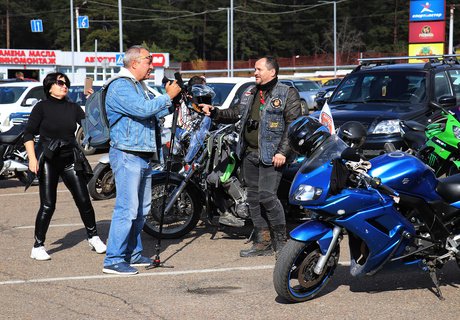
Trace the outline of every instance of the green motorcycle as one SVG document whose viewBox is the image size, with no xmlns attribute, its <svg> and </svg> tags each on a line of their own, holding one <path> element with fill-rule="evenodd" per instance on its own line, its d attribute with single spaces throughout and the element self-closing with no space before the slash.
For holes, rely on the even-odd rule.
<svg viewBox="0 0 460 320">
<path fill-rule="evenodd" d="M 440 104 L 434 103 L 435 106 L 441 110 L 441 115 L 426 126 L 425 131 L 426 141 L 415 155 L 427 164 L 434 170 L 437 177 L 444 175 L 449 176 L 460 172 L 460 122 L 457 118 L 456 114 L 452 111 L 447 109 Z"/>
</svg>

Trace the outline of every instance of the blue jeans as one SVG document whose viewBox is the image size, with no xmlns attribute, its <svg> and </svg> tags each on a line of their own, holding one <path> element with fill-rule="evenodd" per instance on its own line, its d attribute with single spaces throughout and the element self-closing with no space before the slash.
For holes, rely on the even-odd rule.
<svg viewBox="0 0 460 320">
<path fill-rule="evenodd" d="M 151 166 L 149 160 L 114 148 L 110 148 L 109 155 L 111 166 L 114 173 L 116 185 L 116 200 L 111 223 L 107 244 L 106 256 L 104 260 L 104 266 L 108 266 L 119 263 L 124 261 L 128 262 L 137 260 L 140 256 L 143 249 L 140 235 L 147 215 L 151 206 Z"/>
</svg>

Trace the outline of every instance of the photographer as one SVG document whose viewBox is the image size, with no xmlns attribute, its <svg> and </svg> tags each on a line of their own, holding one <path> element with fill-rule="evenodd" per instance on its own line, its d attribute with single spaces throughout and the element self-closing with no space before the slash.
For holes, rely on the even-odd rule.
<svg viewBox="0 0 460 320">
<path fill-rule="evenodd" d="M 110 128 L 110 146 L 109 155 L 115 178 L 117 194 L 109 234 L 103 272 L 113 274 L 135 274 L 139 272 L 134 266 L 146 266 L 152 264 L 152 259 L 141 255 L 143 249 L 140 234 L 151 205 L 151 160 L 159 157 L 160 138 L 159 133 L 159 119 L 172 112 L 171 100 L 182 91 L 176 81 L 166 84 L 166 94 L 155 98 L 150 96 L 143 80 L 148 79 L 152 69 L 152 56 L 146 48 L 139 46 L 133 46 L 126 51 L 123 61 L 124 66 L 117 76 L 128 77 L 114 80 L 108 89 L 106 99 L 106 107 Z"/>
<path fill-rule="evenodd" d="M 212 117 L 216 122 L 231 123 L 241 120 L 240 137 L 237 148 L 237 155 L 243 162 L 243 172 L 244 182 L 247 186 L 249 209 L 254 226 L 254 235 L 253 244 L 250 249 L 240 251 L 240 257 L 271 255 L 275 251 L 276 257 L 286 242 L 286 222 L 283 208 L 277 196 L 277 191 L 286 162 L 291 153 L 287 138 L 287 131 L 289 124 L 301 115 L 301 110 L 299 94 L 296 90 L 278 81 L 279 66 L 275 58 L 267 56 L 256 61 L 254 74 L 256 81 L 256 86 L 251 87 L 242 95 L 240 104 L 233 108 L 220 110 L 210 105 L 201 104 L 204 113 Z"/>
</svg>

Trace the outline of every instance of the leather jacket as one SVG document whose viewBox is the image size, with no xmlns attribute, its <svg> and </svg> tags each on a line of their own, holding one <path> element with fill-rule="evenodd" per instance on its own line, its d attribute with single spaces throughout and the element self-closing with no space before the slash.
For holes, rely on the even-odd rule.
<svg viewBox="0 0 460 320">
<path fill-rule="evenodd" d="M 274 155 L 279 153 L 289 158 L 292 153 L 289 145 L 287 131 L 289 124 L 301 116 L 301 106 L 298 91 L 278 81 L 272 89 L 267 92 L 265 96 L 266 106 L 260 113 L 260 120 L 258 142 L 259 158 L 262 163 L 266 165 L 272 165 L 272 159 Z M 242 160 L 246 147 L 246 142 L 244 138 L 244 130 L 250 115 L 250 112 L 254 99 L 257 95 L 257 86 L 252 86 L 242 95 L 240 103 L 236 107 L 223 110 L 218 109 L 214 109 L 212 116 L 216 122 L 227 123 L 234 123 L 241 120 L 241 124 L 239 130 L 239 139 L 236 151 L 238 157 Z"/>
</svg>

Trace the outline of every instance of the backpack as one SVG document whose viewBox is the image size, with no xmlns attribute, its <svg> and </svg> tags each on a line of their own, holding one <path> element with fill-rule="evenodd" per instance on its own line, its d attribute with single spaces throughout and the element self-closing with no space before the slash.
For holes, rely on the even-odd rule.
<svg viewBox="0 0 460 320">
<path fill-rule="evenodd" d="M 82 125 L 84 134 L 83 145 L 88 145 L 95 148 L 108 148 L 110 140 L 110 128 L 105 105 L 106 96 L 108 88 L 113 81 L 122 78 L 133 80 L 128 77 L 115 77 L 106 82 L 102 88 L 89 96 L 85 104 L 85 119 L 82 120 Z M 118 118 L 112 125 L 113 126 L 121 119 L 122 115 Z M 131 81 L 136 88 L 137 89 L 136 84 L 132 81 Z"/>
</svg>

